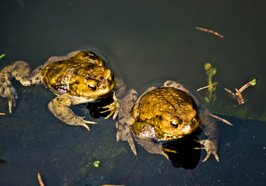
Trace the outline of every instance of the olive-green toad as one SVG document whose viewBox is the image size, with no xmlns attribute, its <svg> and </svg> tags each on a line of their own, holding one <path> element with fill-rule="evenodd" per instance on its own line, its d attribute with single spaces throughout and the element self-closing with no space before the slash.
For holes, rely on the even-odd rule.
<svg viewBox="0 0 266 186">
<path fill-rule="evenodd" d="M 89 130 L 88 124 L 94 124 L 95 122 L 83 119 L 84 117 L 77 116 L 69 107 L 74 105 L 96 101 L 101 99 L 111 94 L 115 97 L 114 91 L 113 91 L 116 86 L 113 73 L 110 69 L 105 66 L 103 59 L 94 53 L 89 51 L 74 51 L 65 56 L 56 56 L 49 58 L 45 64 L 37 68 L 31 72 L 28 63 L 21 61 L 17 61 L 12 64 L 7 66 L 0 71 L 0 92 L 2 97 L 7 98 L 9 111 L 11 113 L 16 104 L 14 99 L 17 99 L 17 94 L 15 88 L 11 85 L 11 80 L 13 77 L 17 80 L 24 86 L 30 86 L 36 84 L 43 84 L 57 96 L 48 104 L 49 109 L 54 115 L 56 117 L 63 122 L 69 125 L 76 126 L 82 126 Z M 110 116 L 115 113 L 117 104 L 114 102 L 106 106 L 107 111 L 110 111 L 109 117 Z"/>
<path fill-rule="evenodd" d="M 203 161 L 206 161 L 212 153 L 218 162 L 219 158 L 217 152 L 217 126 L 207 109 L 201 107 L 196 98 L 185 88 L 179 83 L 172 81 L 166 81 L 162 87 L 152 87 L 147 90 L 137 99 L 137 92 L 132 89 L 121 101 L 118 113 L 118 119 L 116 124 L 117 130 L 117 140 L 121 139 L 128 142 L 134 154 L 136 154 L 136 151 L 133 138 L 149 152 L 156 154 L 161 154 L 167 157 L 165 152 L 168 150 L 163 148 L 162 143 L 173 140 L 177 140 L 194 133 L 200 129 L 202 129 L 207 138 L 200 141 L 207 153 L 207 155 Z"/>
</svg>

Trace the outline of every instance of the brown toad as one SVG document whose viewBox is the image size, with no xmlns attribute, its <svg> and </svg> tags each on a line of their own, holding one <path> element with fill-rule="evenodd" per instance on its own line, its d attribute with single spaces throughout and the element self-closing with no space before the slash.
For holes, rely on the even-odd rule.
<svg viewBox="0 0 266 186">
<path fill-rule="evenodd" d="M 60 120 L 66 124 L 74 126 L 82 126 L 89 130 L 88 124 L 95 124 L 95 122 L 83 119 L 84 117 L 77 116 L 69 107 L 74 105 L 96 101 L 101 99 L 113 93 L 113 91 L 116 86 L 113 73 L 110 69 L 105 66 L 104 60 L 94 53 L 89 51 L 74 51 L 65 56 L 56 56 L 49 58 L 45 64 L 37 68 L 31 72 L 28 64 L 23 61 L 17 61 L 12 64 L 7 66 L 0 71 L 0 91 L 2 97 L 7 98 L 9 111 L 11 114 L 13 106 L 15 108 L 15 99 L 17 99 L 17 94 L 15 88 L 11 85 L 11 80 L 13 77 L 17 80 L 24 86 L 30 86 L 36 84 L 43 84 L 53 92 L 57 97 L 50 101 L 48 105 L 50 111 Z M 115 101 L 106 107 L 107 111 L 111 111 L 108 117 L 115 113 L 116 107 Z M 115 99 L 115 94 L 113 94 L 113 95 Z"/>
<path fill-rule="evenodd" d="M 205 150 L 207 151 L 207 155 L 203 161 L 206 161 L 212 153 L 217 161 L 220 161 L 217 153 L 217 127 L 213 119 L 207 109 L 201 107 L 195 97 L 185 88 L 179 83 L 172 81 L 166 81 L 162 87 L 152 87 L 147 90 L 138 98 L 136 90 L 130 90 L 128 94 L 121 101 L 116 126 L 118 130 L 117 133 L 117 140 L 128 141 L 132 151 L 136 156 L 136 151 L 133 138 L 149 152 L 156 154 L 160 154 L 168 157 L 166 153 L 169 149 L 164 149 L 162 144 L 168 141 L 180 139 L 195 132 L 201 128 L 202 128 L 207 139 L 201 140 L 200 142 Z"/>
</svg>

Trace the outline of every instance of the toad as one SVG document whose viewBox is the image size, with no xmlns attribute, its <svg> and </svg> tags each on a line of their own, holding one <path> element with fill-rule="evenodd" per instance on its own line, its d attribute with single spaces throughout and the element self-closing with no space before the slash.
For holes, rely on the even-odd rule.
<svg viewBox="0 0 266 186">
<path fill-rule="evenodd" d="M 137 99 L 137 92 L 132 89 L 129 92 L 121 101 L 116 124 L 117 130 L 117 140 L 127 141 L 135 155 L 137 154 L 134 143 L 134 139 L 149 152 L 155 154 L 161 154 L 168 158 L 167 153 L 171 149 L 164 149 L 163 144 L 167 142 L 180 139 L 197 132 L 201 128 L 207 138 L 199 141 L 208 154 L 203 161 L 203 162 L 209 159 L 210 155 L 214 155 L 215 159 L 219 162 L 219 158 L 217 152 L 217 127 L 215 122 L 208 110 L 200 105 L 198 101 L 193 94 L 180 84 L 174 81 L 167 80 L 162 87 L 152 87 L 148 89 Z"/>
<path fill-rule="evenodd" d="M 37 84 L 43 84 L 57 96 L 49 102 L 48 107 L 53 114 L 53 115 L 66 124 L 74 126 L 82 126 L 89 130 L 89 124 L 94 124 L 97 122 L 86 120 L 82 117 L 75 114 L 70 108 L 71 105 L 75 105 L 85 103 L 97 101 L 113 93 L 114 101 L 115 97 L 114 90 L 116 86 L 116 82 L 112 71 L 108 68 L 106 66 L 103 59 L 94 53 L 89 51 L 74 51 L 64 56 L 56 56 L 49 58 L 47 62 L 31 72 L 29 64 L 23 61 L 17 61 L 12 64 L 5 67 L 0 71 L 0 92 L 2 97 L 7 98 L 9 113 L 11 113 L 16 104 L 15 99 L 18 98 L 15 88 L 11 85 L 11 80 L 13 77 L 24 86 L 29 86 Z M 110 113 L 107 118 L 113 115 L 116 109 L 116 104 L 115 101 L 105 107 L 105 112 L 109 111 Z"/>
</svg>

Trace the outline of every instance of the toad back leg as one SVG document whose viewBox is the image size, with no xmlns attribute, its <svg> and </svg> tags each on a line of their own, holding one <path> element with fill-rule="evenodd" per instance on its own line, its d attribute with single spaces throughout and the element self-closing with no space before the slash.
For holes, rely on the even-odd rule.
<svg viewBox="0 0 266 186">
<path fill-rule="evenodd" d="M 0 96 L 8 99 L 8 105 L 9 113 L 12 113 L 12 109 L 16 104 L 15 100 L 18 96 L 17 97 L 16 89 L 12 86 L 11 81 L 13 77 L 17 80 L 24 86 L 29 86 L 33 84 L 38 84 L 42 81 L 39 75 L 40 71 L 40 68 L 35 69 L 34 71 L 30 73 L 30 67 L 27 62 L 21 61 L 17 61 L 12 64 L 7 66 L 3 69 L 0 72 Z"/>
<path fill-rule="evenodd" d="M 212 154 L 215 158 L 218 163 L 219 161 L 219 157 L 217 152 L 218 140 L 218 129 L 216 123 L 213 118 L 209 115 L 209 111 L 205 108 L 202 108 L 200 114 L 203 121 L 202 120 L 203 127 L 203 131 L 207 138 L 200 141 L 201 145 L 203 145 L 203 149 L 205 149 L 207 153 L 206 157 L 203 160 L 203 162 L 207 161 Z"/>
<path fill-rule="evenodd" d="M 82 126 L 89 130 L 88 124 L 96 124 L 96 122 L 84 120 L 83 117 L 75 115 L 73 111 L 69 108 L 71 105 L 75 105 L 75 101 L 74 98 L 66 94 L 63 94 L 59 96 L 50 101 L 48 105 L 49 110 L 53 113 L 53 115 L 63 122 L 68 125 L 75 126 Z"/>
</svg>

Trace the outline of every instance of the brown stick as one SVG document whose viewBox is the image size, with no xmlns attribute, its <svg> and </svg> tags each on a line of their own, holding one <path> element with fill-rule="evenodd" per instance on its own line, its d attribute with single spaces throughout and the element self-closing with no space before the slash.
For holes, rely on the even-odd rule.
<svg viewBox="0 0 266 186">
<path fill-rule="evenodd" d="M 209 113 L 210 116 L 221 121 L 226 124 L 231 125 L 229 126 L 233 126 L 233 124 L 227 120 L 216 115 Z"/>
<path fill-rule="evenodd" d="M 210 87 L 210 85 L 206 85 L 208 86 L 204 86 L 202 87 L 197 89 L 197 91 L 200 91 L 206 89 Z"/>
<path fill-rule="evenodd" d="M 40 173 L 38 171 L 37 176 L 38 182 L 40 186 L 45 186 L 42 180 Z"/>
<path fill-rule="evenodd" d="M 235 93 L 238 104 L 241 105 L 245 103 L 243 96 L 239 90 L 240 89 L 237 89 L 235 88 L 236 93 Z"/>
<path fill-rule="evenodd" d="M 224 36 L 217 32 L 210 29 L 205 28 L 196 26 L 195 28 L 200 31 L 208 33 L 213 35 L 222 39 L 224 38 Z"/>
<path fill-rule="evenodd" d="M 256 83 L 256 79 L 254 79 L 250 81 L 244 85 L 240 88 L 239 89 L 239 90 L 241 93 L 250 86 L 254 86 Z"/>
<path fill-rule="evenodd" d="M 225 91 L 234 97 L 237 101 L 239 105 L 241 105 L 245 103 L 244 96 L 243 98 L 242 92 L 250 86 L 254 86 L 256 83 L 256 79 L 254 79 L 245 84 L 239 89 L 235 88 L 235 92 L 232 91 L 226 88 L 224 88 Z"/>
</svg>

